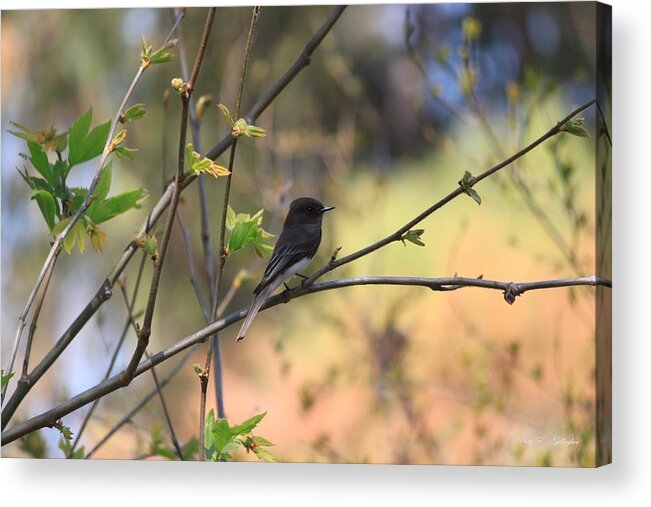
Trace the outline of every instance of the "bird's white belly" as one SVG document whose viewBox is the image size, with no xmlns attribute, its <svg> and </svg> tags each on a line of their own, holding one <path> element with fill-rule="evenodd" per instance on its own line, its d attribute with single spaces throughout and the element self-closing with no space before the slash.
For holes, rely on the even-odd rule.
<svg viewBox="0 0 651 507">
<path fill-rule="evenodd" d="M 306 257 L 304 259 L 298 262 L 291 266 L 286 270 L 278 275 L 277 279 L 271 284 L 272 288 L 269 294 L 273 293 L 277 288 L 297 273 L 303 269 L 311 262 L 312 258 Z"/>
</svg>

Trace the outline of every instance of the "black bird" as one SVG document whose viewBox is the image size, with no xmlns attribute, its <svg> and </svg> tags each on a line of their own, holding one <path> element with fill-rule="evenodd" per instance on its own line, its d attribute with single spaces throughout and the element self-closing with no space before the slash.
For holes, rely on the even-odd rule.
<svg viewBox="0 0 651 507">
<path fill-rule="evenodd" d="M 237 337 L 237 341 L 244 339 L 247 331 L 265 300 L 282 284 L 308 265 L 316 253 L 321 241 L 322 233 L 321 229 L 323 214 L 328 211 L 334 209 L 334 206 L 325 206 L 316 199 L 309 197 L 301 197 L 292 202 L 284 223 L 283 229 L 274 249 L 261 281 L 254 291 L 255 297 L 249 308 L 247 315 Z"/>
</svg>

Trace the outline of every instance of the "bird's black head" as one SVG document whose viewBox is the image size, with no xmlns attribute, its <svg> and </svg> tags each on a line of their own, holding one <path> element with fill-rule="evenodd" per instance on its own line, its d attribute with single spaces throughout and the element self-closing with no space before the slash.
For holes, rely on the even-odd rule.
<svg viewBox="0 0 651 507">
<path fill-rule="evenodd" d="M 310 223 L 319 224 L 321 223 L 323 214 L 327 211 L 334 209 L 334 206 L 324 206 L 319 200 L 309 197 L 302 197 L 295 200 L 291 203 L 290 208 L 285 221 L 285 226 L 296 223 Z"/>
</svg>

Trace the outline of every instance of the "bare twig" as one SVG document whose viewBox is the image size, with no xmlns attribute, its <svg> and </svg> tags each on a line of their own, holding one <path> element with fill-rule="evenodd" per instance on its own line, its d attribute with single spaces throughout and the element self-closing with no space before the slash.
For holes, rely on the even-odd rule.
<svg viewBox="0 0 651 507">
<path fill-rule="evenodd" d="M 164 414 L 170 433 L 171 441 L 180 460 L 183 461 L 184 459 L 181 447 L 178 441 L 169 412 L 159 381 L 155 368 L 152 368 L 151 371 L 155 386 Z M 130 304 L 124 285 L 120 284 L 120 287 L 124 302 L 126 306 L 129 320 L 136 334 L 139 332 L 138 326 L 133 316 L 132 309 L 134 304 Z M 150 356 L 145 349 L 145 356 L 150 360 Z"/>
<path fill-rule="evenodd" d="M 64 229 L 55 239 L 52 245 L 27 301 L 26 305 L 19 317 L 19 322 L 12 348 L 11 356 L 6 371 L 12 371 L 16 355 L 28 314 L 39 290 L 50 268 L 54 263 L 60 252 L 63 242 L 78 221 L 88 208 L 90 204 L 91 197 L 94 192 L 109 154 L 109 146 L 113 139 L 121 116 L 135 87 L 147 66 L 140 65 L 118 109 L 109 132 L 101 158 L 85 197 L 80 206 Z M 163 43 L 164 45 L 168 43 L 178 23 L 183 16 L 179 15 L 176 22 Z M 2 387 L 2 403 L 4 398 L 9 382 Z"/>
<path fill-rule="evenodd" d="M 126 319 L 123 329 L 103 378 L 104 381 L 110 376 L 129 329 L 131 318 L 137 295 L 138 294 L 146 259 L 147 259 L 147 253 L 143 252 L 138 270 L 130 303 L 128 307 L 129 312 Z M 86 427 L 102 398 L 95 400 L 86 414 L 79 429 L 76 433 L 72 446 L 67 457 L 71 457 L 80 441 Z M 123 283 L 121 279 L 120 283 L 121 288 Z"/>
<path fill-rule="evenodd" d="M 393 242 L 400 241 L 404 234 L 430 215 L 457 197 L 465 193 L 464 189 L 460 186 L 454 190 L 390 235 L 370 245 L 339 259 L 333 259 L 306 281 L 307 285 L 313 283 L 326 273 L 371 253 Z M 473 178 L 473 185 L 492 175 L 520 158 L 550 138 L 558 134 L 565 123 L 595 103 L 594 98 L 573 111 L 537 139 L 508 158 Z"/>
<path fill-rule="evenodd" d="M 36 305 L 28 334 L 25 353 L 24 357 L 21 377 L 26 377 L 28 373 L 29 362 L 33 340 L 37 327 L 37 325 L 41 310 L 45 299 L 45 295 L 47 291 L 56 263 L 56 259 L 50 266 L 43 283 L 43 289 L 41 292 L 40 297 Z"/>
<path fill-rule="evenodd" d="M 207 385 L 209 378 L 213 352 L 215 352 L 216 380 L 216 385 L 218 389 L 217 401 L 219 417 L 224 417 L 224 410 L 222 382 L 222 367 L 220 343 L 213 335 L 209 340 L 204 366 L 204 372 L 200 377 L 201 386 L 199 432 L 199 450 L 201 459 L 205 461 L 204 434 L 204 425 L 206 406 Z M 228 253 L 225 247 L 225 237 L 227 210 L 229 205 L 230 193 L 237 143 L 238 138 L 234 137 L 231 146 L 228 168 L 229 172 L 226 179 L 222 209 L 219 240 L 219 254 L 217 258 L 217 269 L 213 294 L 211 320 L 214 321 L 217 317 L 217 312 L 221 295 L 221 289 L 224 267 L 227 259 Z M 261 8 L 257 6 L 253 8 L 244 54 L 238 92 L 234 114 L 234 118 L 239 118 L 244 86 L 256 24 Z"/>
<path fill-rule="evenodd" d="M 151 390 L 132 410 L 122 417 L 92 449 L 85 454 L 85 459 L 89 459 L 94 454 L 121 428 L 126 424 L 132 421 L 133 417 L 152 399 L 180 372 L 187 361 L 193 354 L 194 351 L 190 348 L 175 367 L 168 374 L 163 380 L 159 382 L 159 386 Z"/>
<path fill-rule="evenodd" d="M 154 310 L 157 297 L 161 273 L 170 239 L 175 215 L 181 191 L 180 183 L 183 178 L 188 119 L 189 99 L 191 95 L 199 73 L 213 22 L 216 8 L 210 8 L 207 16 L 201 41 L 189 82 L 185 84 L 185 89 L 181 95 L 182 102 L 181 125 L 177 171 L 173 185 L 173 191 L 170 205 L 162 238 L 159 246 L 158 255 L 155 261 L 148 301 L 145 311 L 142 328 L 138 330 L 138 340 L 136 349 L 127 367 L 121 375 L 124 385 L 128 385 L 133 378 L 133 374 L 145 351 L 149 341 Z"/>
<path fill-rule="evenodd" d="M 529 291 L 556 288 L 580 286 L 595 286 L 612 287 L 612 282 L 597 276 L 529 282 L 507 282 L 483 279 L 458 277 L 435 278 L 378 276 L 362 276 L 358 277 L 304 285 L 269 298 L 263 305 L 261 311 L 309 294 L 348 287 L 366 285 L 418 286 L 437 291 L 474 287 L 502 291 L 507 302 Z M 53 422 L 96 399 L 106 395 L 123 387 L 119 374 L 79 394 L 50 410 L 2 432 L 1 443 L 5 445 L 33 431 L 50 426 Z M 141 374 L 197 343 L 205 341 L 208 337 L 244 318 L 249 308 L 241 308 L 177 342 L 173 345 L 153 355 L 147 360 L 142 362 L 135 371 L 134 377 Z"/>
</svg>

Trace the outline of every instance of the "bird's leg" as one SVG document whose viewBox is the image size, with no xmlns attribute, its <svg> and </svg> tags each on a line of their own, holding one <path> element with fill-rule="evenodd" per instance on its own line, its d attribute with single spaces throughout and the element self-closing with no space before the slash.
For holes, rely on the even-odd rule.
<svg viewBox="0 0 651 507">
<path fill-rule="evenodd" d="M 294 274 L 300 278 L 301 278 L 301 287 L 305 287 L 305 284 L 308 279 L 309 281 L 309 277 L 306 276 L 301 274 L 301 273 Z"/>
</svg>

